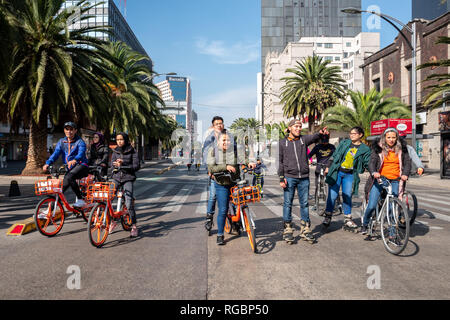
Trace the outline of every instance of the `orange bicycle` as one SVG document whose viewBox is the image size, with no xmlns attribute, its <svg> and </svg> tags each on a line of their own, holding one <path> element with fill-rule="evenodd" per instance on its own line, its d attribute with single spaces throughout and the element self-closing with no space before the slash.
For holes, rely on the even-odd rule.
<svg viewBox="0 0 450 320">
<path fill-rule="evenodd" d="M 100 248 L 105 242 L 109 234 L 109 229 L 112 219 L 120 219 L 122 226 L 125 231 L 130 231 L 132 227 L 132 222 L 128 210 L 123 202 L 123 192 L 122 187 L 119 187 L 117 194 L 117 201 L 116 210 L 113 209 L 112 201 L 116 195 L 113 182 L 100 182 L 88 186 L 87 193 L 87 200 L 93 203 L 95 203 L 89 215 L 87 228 L 90 242 L 95 247 Z"/>
<path fill-rule="evenodd" d="M 255 230 L 256 228 L 253 215 L 250 211 L 247 204 L 261 201 L 260 200 L 260 192 L 258 186 L 249 186 L 247 180 L 243 180 L 239 181 L 233 181 L 237 185 L 231 189 L 230 199 L 231 205 L 225 221 L 225 226 L 224 230 L 229 234 L 235 230 L 239 235 L 241 232 L 241 226 L 246 232 L 250 242 L 251 248 L 254 253 L 257 253 Z M 226 176 L 232 180 L 231 174 L 222 172 L 214 174 L 215 177 Z"/>
<path fill-rule="evenodd" d="M 67 166 L 63 166 L 54 172 L 52 166 L 50 166 L 49 170 L 52 174 L 53 179 L 39 180 L 35 182 L 35 194 L 38 196 L 46 196 L 37 204 L 34 215 L 34 219 L 37 230 L 43 235 L 48 237 L 52 237 L 58 234 L 62 228 L 65 220 L 66 215 L 64 208 L 75 215 L 80 216 L 87 222 L 86 211 L 90 209 L 90 205 L 80 208 L 72 207 L 67 201 L 62 191 L 63 180 L 59 179 L 59 176 L 64 174 L 67 170 Z"/>
</svg>

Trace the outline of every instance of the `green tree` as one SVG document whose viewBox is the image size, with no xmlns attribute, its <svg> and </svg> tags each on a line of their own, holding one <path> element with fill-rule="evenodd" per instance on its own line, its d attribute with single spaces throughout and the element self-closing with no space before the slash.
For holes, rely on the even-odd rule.
<svg viewBox="0 0 450 320">
<path fill-rule="evenodd" d="M 424 106 L 428 106 L 432 109 L 440 107 L 445 103 L 450 102 L 450 76 L 447 70 L 450 66 L 450 59 L 444 59 L 434 62 L 426 63 L 418 66 L 418 70 L 426 68 L 438 68 L 436 72 L 426 78 L 423 82 L 433 82 L 424 89 L 429 91 L 425 98 L 424 103 L 423 101 Z M 436 44 L 446 44 L 448 47 L 450 44 L 450 37 L 439 37 Z"/>
<path fill-rule="evenodd" d="M 323 125 L 327 125 L 330 130 L 347 131 L 356 126 L 363 128 L 365 133 L 365 137 L 370 136 L 371 122 L 373 121 L 390 118 L 411 118 L 411 110 L 396 97 L 385 97 L 391 93 L 390 89 L 385 89 L 379 93 L 374 87 L 366 94 L 360 92 L 348 91 L 353 107 L 349 107 L 345 105 L 340 105 L 330 108 L 325 111 Z"/>
<path fill-rule="evenodd" d="M 5 84 L 0 89 L 0 100 L 7 106 L 8 120 L 14 129 L 22 125 L 29 129 L 29 143 L 27 163 L 22 174 L 32 174 L 40 172 L 46 159 L 47 123 L 49 115 L 51 121 L 56 124 L 62 111 L 66 110 L 76 116 L 83 112 L 92 120 L 102 117 L 106 114 L 104 99 L 106 90 L 101 79 L 103 73 L 98 66 L 98 61 L 107 56 L 102 49 L 105 41 L 89 36 L 93 32 L 108 32 L 102 27 L 85 27 L 69 32 L 69 26 L 90 19 L 88 11 L 96 7 L 85 0 L 79 1 L 76 6 L 64 9 L 62 7 L 64 0 L 25 0 L 23 1 L 3 1 L 0 10 L 14 39 L 9 53 L 11 57 L 4 69 L 8 76 Z"/>
<path fill-rule="evenodd" d="M 336 105 L 338 101 L 345 98 L 344 81 L 340 75 L 341 69 L 336 66 L 329 66 L 330 61 L 324 61 L 321 56 L 305 57 L 301 62 L 297 62 L 296 68 L 288 68 L 285 72 L 294 74 L 294 76 L 286 77 L 280 79 L 286 82 L 282 88 L 281 101 L 284 105 L 283 110 L 285 118 L 304 118 L 305 114 L 308 118 L 309 130 L 311 133 L 314 129 L 315 120 L 320 121 L 323 113 L 328 108 Z"/>
</svg>

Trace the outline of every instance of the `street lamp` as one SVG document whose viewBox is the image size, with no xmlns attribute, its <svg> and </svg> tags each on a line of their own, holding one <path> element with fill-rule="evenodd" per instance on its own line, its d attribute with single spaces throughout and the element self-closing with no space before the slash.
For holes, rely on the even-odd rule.
<svg viewBox="0 0 450 320">
<path fill-rule="evenodd" d="M 416 140 L 416 103 L 417 98 L 416 71 L 416 26 L 414 22 L 412 24 L 412 28 L 406 25 L 397 19 L 392 17 L 385 14 L 374 11 L 369 11 L 363 10 L 356 8 L 346 8 L 341 10 L 341 12 L 352 14 L 360 14 L 364 12 L 376 15 L 380 17 L 394 27 L 405 40 L 408 45 L 412 51 L 411 83 L 411 100 L 412 112 L 412 144 L 415 149 L 417 149 Z M 404 34 L 392 21 L 393 21 L 401 26 L 411 34 L 411 42 Z"/>
</svg>

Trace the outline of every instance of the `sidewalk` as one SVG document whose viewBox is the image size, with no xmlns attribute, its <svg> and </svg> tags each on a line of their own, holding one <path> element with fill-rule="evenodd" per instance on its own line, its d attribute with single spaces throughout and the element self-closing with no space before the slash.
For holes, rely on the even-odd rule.
<svg viewBox="0 0 450 320">
<path fill-rule="evenodd" d="M 21 176 L 20 174 L 25 166 L 25 161 L 9 161 L 8 164 L 8 168 L 0 168 L 0 202 L 3 199 L 9 199 L 9 192 L 11 181 L 17 181 L 20 189 L 21 197 L 27 197 L 34 196 L 34 184 L 37 179 L 45 179 L 49 174 L 45 174 L 33 176 Z M 141 169 L 148 168 L 159 164 L 166 163 L 170 164 L 172 163 L 170 159 L 164 159 L 160 160 L 151 160 L 145 161 L 145 163 L 141 165 Z"/>
</svg>

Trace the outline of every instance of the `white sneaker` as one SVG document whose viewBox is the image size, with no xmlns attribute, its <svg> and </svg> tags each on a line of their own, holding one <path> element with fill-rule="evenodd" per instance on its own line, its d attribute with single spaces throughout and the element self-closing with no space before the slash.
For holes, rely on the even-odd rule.
<svg viewBox="0 0 450 320">
<path fill-rule="evenodd" d="M 81 208 L 85 206 L 86 204 L 84 200 L 80 199 L 78 199 L 72 206 L 74 207 Z"/>
</svg>

